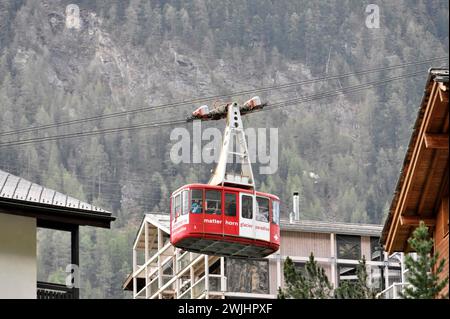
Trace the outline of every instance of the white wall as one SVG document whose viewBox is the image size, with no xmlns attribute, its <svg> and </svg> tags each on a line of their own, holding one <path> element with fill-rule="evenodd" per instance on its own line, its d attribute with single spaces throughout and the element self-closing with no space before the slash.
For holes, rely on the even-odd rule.
<svg viewBox="0 0 450 319">
<path fill-rule="evenodd" d="M 36 219 L 32 218 L 5 214 L 0 212 L 0 299 L 10 298 L 25 299 L 36 298 L 37 282 L 36 243 Z"/>
</svg>

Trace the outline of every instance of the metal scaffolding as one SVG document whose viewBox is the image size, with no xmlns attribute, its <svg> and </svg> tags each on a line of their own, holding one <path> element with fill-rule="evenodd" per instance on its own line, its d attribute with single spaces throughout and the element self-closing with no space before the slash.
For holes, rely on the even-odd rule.
<svg viewBox="0 0 450 319">
<path fill-rule="evenodd" d="M 209 256 L 183 251 L 172 246 L 169 239 L 165 216 L 158 215 L 159 220 L 154 218 L 145 217 L 133 247 L 133 298 L 160 299 L 223 299 L 226 288 L 225 262 L 223 257 Z M 210 269 L 214 266 L 214 272 L 210 274 Z"/>
<path fill-rule="evenodd" d="M 165 298 L 184 299 L 264 298 L 276 298 L 278 286 L 284 288 L 283 264 L 288 255 L 298 267 L 308 262 L 310 252 L 314 252 L 315 259 L 325 270 L 333 286 L 337 288 L 342 280 L 356 280 L 355 270 L 360 261 L 360 256 L 367 256 L 366 264 L 371 284 L 382 289 L 403 282 L 402 254 L 388 256 L 387 253 L 372 247 L 381 231 L 381 225 L 371 225 L 300 221 L 292 222 L 282 221 L 281 226 L 283 242 L 281 251 L 259 260 L 267 260 L 267 267 L 264 271 L 267 275 L 267 290 L 252 287 L 252 273 L 234 264 L 233 259 L 184 251 L 171 245 L 169 215 L 161 214 L 146 214 L 138 232 L 133 247 L 133 271 L 124 282 L 124 289 L 132 290 L 134 299 L 161 299 Z M 358 244 L 358 256 L 351 257 L 342 255 L 340 248 L 347 247 L 338 236 L 349 236 L 354 238 Z M 255 261 L 248 260 L 249 265 Z M 237 270 L 240 276 L 235 276 Z M 248 279 L 241 282 L 244 277 Z"/>
</svg>

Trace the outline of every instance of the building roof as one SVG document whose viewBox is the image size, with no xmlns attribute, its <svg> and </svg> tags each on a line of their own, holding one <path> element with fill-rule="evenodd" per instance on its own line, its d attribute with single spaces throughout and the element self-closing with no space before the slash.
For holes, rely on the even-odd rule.
<svg viewBox="0 0 450 319">
<path fill-rule="evenodd" d="M 160 229 L 169 236 L 170 234 L 170 215 L 168 214 L 158 213 L 148 213 L 143 216 L 142 221 L 138 230 L 137 231 L 134 242 L 134 246 L 139 248 L 143 248 L 145 244 L 144 232 L 142 231 L 144 223 L 147 222 L 153 226 L 150 230 L 151 233 L 154 234 L 156 229 Z"/>
<path fill-rule="evenodd" d="M 109 228 L 111 221 L 115 220 L 111 213 L 105 210 L 70 196 L 32 182 L 4 171 L 0 169 L 0 211 L 5 213 L 35 217 L 43 221 L 64 222 L 73 224 L 97 226 Z"/>
<path fill-rule="evenodd" d="M 400 216 L 405 217 L 418 217 L 422 219 L 429 217 L 433 214 L 437 197 L 443 187 L 443 178 L 448 167 L 448 149 L 439 149 L 427 144 L 427 136 L 435 135 L 448 136 L 448 98 L 449 76 L 448 68 L 429 69 L 424 94 L 419 109 L 403 164 L 393 197 L 387 218 L 382 232 L 381 243 L 387 245 L 386 250 L 390 252 L 395 251 L 403 251 L 412 228 L 402 224 Z M 395 231 L 397 238 L 395 246 L 392 235 Z"/>
<path fill-rule="evenodd" d="M 383 225 L 371 224 L 347 223 L 338 222 L 318 221 L 310 221 L 306 220 L 294 221 L 292 223 L 288 220 L 281 220 L 280 227 L 281 225 L 281 231 L 294 231 L 301 232 L 324 233 L 331 233 L 347 235 L 368 236 L 372 236 L 376 237 L 380 236 L 382 229 Z"/>
<path fill-rule="evenodd" d="M 156 227 L 161 229 L 168 234 L 170 234 L 170 216 L 169 214 L 157 213 L 151 213 L 149 214 L 145 214 L 145 218 L 152 224 Z"/>
</svg>

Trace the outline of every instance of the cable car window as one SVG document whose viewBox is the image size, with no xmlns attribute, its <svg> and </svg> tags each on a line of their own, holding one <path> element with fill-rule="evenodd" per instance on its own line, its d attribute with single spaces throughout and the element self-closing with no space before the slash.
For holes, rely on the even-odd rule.
<svg viewBox="0 0 450 319">
<path fill-rule="evenodd" d="M 203 210 L 202 208 L 203 206 L 202 190 L 195 189 L 191 191 L 191 210 L 190 208 L 191 213 L 196 214 L 201 214 Z"/>
<path fill-rule="evenodd" d="M 188 190 L 184 190 L 182 193 L 182 215 L 184 215 L 188 213 L 189 209 L 189 197 Z"/>
<path fill-rule="evenodd" d="M 225 215 L 228 216 L 236 216 L 236 206 L 237 208 L 236 201 L 236 194 L 228 193 L 226 193 L 225 196 Z"/>
<path fill-rule="evenodd" d="M 175 213 L 176 217 L 180 216 L 181 210 L 181 194 L 178 194 L 175 198 Z"/>
<path fill-rule="evenodd" d="M 272 221 L 273 223 L 279 225 L 279 216 L 280 218 L 279 209 L 279 202 L 277 201 L 272 201 L 272 216 L 273 214 Z"/>
<path fill-rule="evenodd" d="M 258 221 L 265 222 L 269 222 L 269 198 L 257 197 L 257 209 L 256 220 Z"/>
<path fill-rule="evenodd" d="M 175 197 L 172 196 L 171 201 L 171 218 L 174 218 L 175 216 Z"/>
<path fill-rule="evenodd" d="M 206 193 L 206 214 L 213 214 L 220 215 L 221 213 L 221 192 L 219 191 L 207 190 Z"/>
<path fill-rule="evenodd" d="M 248 219 L 252 219 L 253 217 L 253 197 L 245 195 L 243 195 L 242 198 L 242 205 L 241 203 L 242 209 L 242 217 Z"/>
</svg>

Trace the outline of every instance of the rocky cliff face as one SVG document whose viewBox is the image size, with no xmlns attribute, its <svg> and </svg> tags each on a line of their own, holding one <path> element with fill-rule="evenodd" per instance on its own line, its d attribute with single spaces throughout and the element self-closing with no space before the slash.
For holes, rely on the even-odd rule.
<svg viewBox="0 0 450 319">
<path fill-rule="evenodd" d="M 142 48 L 125 46 L 110 35 L 104 27 L 104 21 L 94 11 L 83 9 L 71 13 L 69 8 L 56 1 L 44 1 L 34 6 L 34 12 L 28 12 L 24 9 L 18 13 L 18 26 L 26 32 L 16 32 L 16 46 L 13 56 L 13 67 L 20 69 L 30 61 L 44 55 L 49 67 L 45 69 L 50 85 L 72 92 L 76 79 L 89 70 L 94 70 L 108 86 L 113 97 L 119 104 L 124 95 L 131 96 L 138 94 L 145 96 L 145 103 L 153 104 L 207 96 L 264 86 L 274 85 L 311 78 L 311 71 L 300 62 L 277 61 L 278 65 L 255 65 L 253 57 L 256 51 L 248 50 L 249 59 L 244 56 L 234 59 L 230 49 L 230 56 L 221 59 L 205 56 L 178 42 L 166 41 L 151 49 L 151 54 Z M 35 18 L 43 18 L 38 25 L 22 24 L 20 17 L 28 14 Z M 268 94 L 273 98 L 287 96 L 275 93 Z M 299 92 L 290 93 L 291 97 L 304 90 L 299 87 Z M 127 109 L 127 105 L 119 105 L 120 108 Z"/>
</svg>

